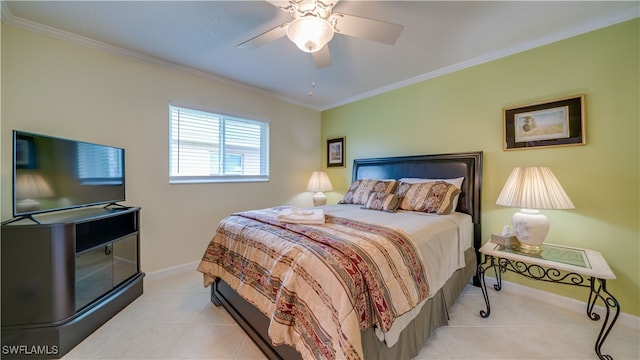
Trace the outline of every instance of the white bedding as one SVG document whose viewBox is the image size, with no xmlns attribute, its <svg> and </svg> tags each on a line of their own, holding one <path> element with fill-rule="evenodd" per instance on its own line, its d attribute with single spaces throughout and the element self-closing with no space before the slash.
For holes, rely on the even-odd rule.
<svg viewBox="0 0 640 360">
<path fill-rule="evenodd" d="M 427 277 L 430 283 L 431 293 L 430 297 L 438 291 L 455 271 L 465 266 L 464 252 L 473 245 L 473 225 L 471 216 L 461 213 L 454 213 L 447 215 L 437 215 L 424 213 L 401 211 L 394 213 L 363 209 L 361 205 L 338 204 L 323 206 L 322 208 L 326 214 L 397 228 L 405 232 L 416 244 L 426 266 Z M 386 333 L 377 330 L 376 332 L 380 340 L 385 342 L 390 347 L 396 343 L 402 330 L 417 315 L 424 304 L 426 299 L 411 311 L 396 319 L 390 331 Z"/>
</svg>

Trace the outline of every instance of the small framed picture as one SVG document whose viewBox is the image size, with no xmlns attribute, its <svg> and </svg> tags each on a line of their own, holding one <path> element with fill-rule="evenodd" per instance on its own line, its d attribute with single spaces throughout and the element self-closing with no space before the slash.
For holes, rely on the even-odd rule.
<svg viewBox="0 0 640 360">
<path fill-rule="evenodd" d="M 524 149 L 547 146 L 585 145 L 585 127 L 584 94 L 570 97 L 557 99 L 549 101 L 504 109 L 504 150 L 511 150 Z"/>
<path fill-rule="evenodd" d="M 345 137 L 339 137 L 341 138 L 327 139 L 327 167 L 345 167 Z"/>
</svg>

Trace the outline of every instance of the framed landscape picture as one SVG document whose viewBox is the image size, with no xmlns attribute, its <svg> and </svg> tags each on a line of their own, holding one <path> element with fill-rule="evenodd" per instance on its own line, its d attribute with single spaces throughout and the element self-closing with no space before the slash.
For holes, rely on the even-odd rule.
<svg viewBox="0 0 640 360">
<path fill-rule="evenodd" d="M 329 139 L 327 141 L 327 167 L 345 167 L 345 140 L 344 136 L 339 138 Z"/>
<path fill-rule="evenodd" d="M 504 109 L 504 150 L 513 150 L 549 146 L 585 145 L 585 137 L 584 94 L 570 97 L 557 99 L 549 101 Z"/>
</svg>

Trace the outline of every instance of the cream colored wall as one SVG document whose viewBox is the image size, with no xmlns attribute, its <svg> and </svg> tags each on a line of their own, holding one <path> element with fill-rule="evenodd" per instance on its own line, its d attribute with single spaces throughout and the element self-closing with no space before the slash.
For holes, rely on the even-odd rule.
<svg viewBox="0 0 640 360">
<path fill-rule="evenodd" d="M 323 112 L 322 116 L 323 160 L 325 155 L 327 138 L 346 136 L 347 163 L 351 164 L 354 158 L 473 151 L 484 150 L 482 214 L 483 238 L 502 229 L 516 209 L 504 208 L 494 203 L 512 168 L 518 166 L 543 165 L 551 168 L 575 204 L 575 210 L 559 211 L 544 211 L 552 223 L 547 242 L 595 249 L 603 254 L 618 278 L 607 285 L 621 304 L 623 312 L 640 316 L 640 207 L 639 150 L 640 128 L 639 19 L 631 21 L 433 79 Z M 537 102 L 577 94 L 586 94 L 586 145 L 513 151 L 503 151 L 503 108 Z M 507 280 L 586 300 L 586 289 L 535 282 L 508 274 Z M 328 172 L 337 191 L 329 195 L 330 202 L 338 201 L 349 183 L 352 169 L 350 165 L 343 169 L 330 168 Z"/>
<path fill-rule="evenodd" d="M 2 220 L 11 218 L 11 133 L 16 129 L 124 147 L 126 151 L 127 204 L 141 207 L 141 256 L 142 270 L 148 272 L 199 260 L 219 221 L 233 211 L 287 204 L 310 207 L 312 193 L 303 193 L 310 173 L 320 167 L 320 113 L 184 72 L 40 35 L 2 24 L 2 120 L 1 124 Z M 170 101 L 177 105 L 270 121 L 270 182 L 257 183 L 168 185 L 168 106 Z"/>
</svg>

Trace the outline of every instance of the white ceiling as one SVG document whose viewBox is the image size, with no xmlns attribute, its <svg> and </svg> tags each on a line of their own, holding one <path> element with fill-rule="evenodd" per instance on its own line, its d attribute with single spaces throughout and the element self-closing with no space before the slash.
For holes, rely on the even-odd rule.
<svg viewBox="0 0 640 360">
<path fill-rule="evenodd" d="M 301 51 L 285 37 L 253 50 L 240 49 L 236 45 L 280 24 L 291 21 L 289 15 L 266 1 L 42 1 L 7 1 L 2 3 L 2 20 L 8 24 L 202 74 L 217 79 L 226 79 L 256 88 L 273 96 L 317 110 L 324 110 L 396 88 L 607 26 L 640 16 L 640 1 L 533 2 L 511 1 L 339 1 L 334 11 L 405 25 L 396 45 L 388 45 L 337 34 L 329 44 L 333 65 L 323 69 L 315 69 L 310 55 Z M 312 96 L 308 95 L 312 78 L 316 83 Z"/>
</svg>

